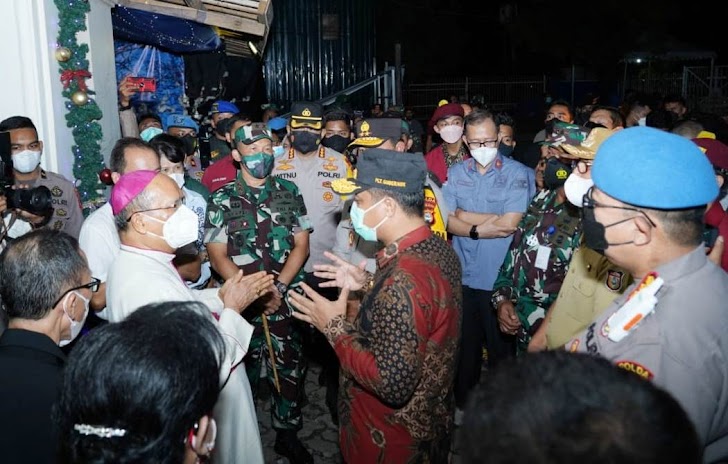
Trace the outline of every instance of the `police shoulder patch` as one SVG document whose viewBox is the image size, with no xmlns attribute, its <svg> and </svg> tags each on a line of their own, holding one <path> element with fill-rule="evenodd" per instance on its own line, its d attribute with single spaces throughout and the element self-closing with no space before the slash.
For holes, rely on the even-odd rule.
<svg viewBox="0 0 728 464">
<path fill-rule="evenodd" d="M 609 270 L 606 279 L 605 283 L 608 288 L 613 291 L 618 291 L 622 287 L 624 276 L 624 272 L 616 270 Z"/>
<path fill-rule="evenodd" d="M 651 380 L 654 378 L 654 374 L 648 369 L 642 365 L 633 361 L 627 360 L 620 360 L 615 363 L 617 367 L 624 369 L 637 375 L 647 380 Z"/>
</svg>

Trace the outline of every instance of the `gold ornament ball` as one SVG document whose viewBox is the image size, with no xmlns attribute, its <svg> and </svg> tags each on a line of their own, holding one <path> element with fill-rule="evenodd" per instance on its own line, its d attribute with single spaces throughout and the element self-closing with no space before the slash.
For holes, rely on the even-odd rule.
<svg viewBox="0 0 728 464">
<path fill-rule="evenodd" d="M 87 93 L 80 91 L 76 91 L 78 92 L 73 93 L 71 97 L 72 102 L 77 106 L 81 106 L 85 105 L 88 101 L 88 97 Z"/>
<path fill-rule="evenodd" d="M 64 62 L 68 61 L 71 57 L 72 53 L 69 48 L 63 47 L 58 47 L 55 52 L 55 56 L 56 60 L 60 62 Z"/>
</svg>

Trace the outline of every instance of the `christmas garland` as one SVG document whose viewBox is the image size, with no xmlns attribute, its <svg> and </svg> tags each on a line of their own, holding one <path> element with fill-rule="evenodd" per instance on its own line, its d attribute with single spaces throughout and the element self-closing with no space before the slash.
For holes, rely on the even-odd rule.
<svg viewBox="0 0 728 464">
<path fill-rule="evenodd" d="M 102 134 L 101 126 L 97 121 L 102 118 L 102 112 L 93 99 L 88 96 L 95 93 L 87 88 L 86 80 L 92 77 L 88 70 L 89 64 L 86 58 L 89 48 L 87 44 L 79 44 L 76 36 L 78 32 L 86 30 L 86 16 L 90 9 L 89 0 L 53 0 L 59 12 L 59 28 L 55 56 L 59 64 L 60 79 L 63 85 L 62 95 L 68 100 L 65 104 L 68 112 L 65 116 L 68 127 L 72 128 L 74 143 L 72 150 L 74 157 L 73 172 L 85 216 L 103 203 L 103 185 L 99 182 L 98 172 L 105 166 L 100 149 Z"/>
</svg>

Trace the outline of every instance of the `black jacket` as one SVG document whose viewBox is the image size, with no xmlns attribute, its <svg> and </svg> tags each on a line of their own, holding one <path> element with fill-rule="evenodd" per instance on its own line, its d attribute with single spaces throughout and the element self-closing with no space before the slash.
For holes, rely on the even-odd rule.
<svg viewBox="0 0 728 464">
<path fill-rule="evenodd" d="M 57 439 L 52 426 L 51 410 L 59 395 L 66 357 L 59 347 L 47 336 L 40 333 L 19 329 L 7 329 L 0 337 L 0 419 L 0 450 L 2 450 L 2 462 L 6 464 L 23 463 L 56 463 L 55 455 Z"/>
</svg>

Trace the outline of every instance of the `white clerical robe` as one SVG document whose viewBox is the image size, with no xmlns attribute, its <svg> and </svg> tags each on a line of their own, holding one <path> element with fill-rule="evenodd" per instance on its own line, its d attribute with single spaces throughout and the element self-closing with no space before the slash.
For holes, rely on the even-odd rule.
<svg viewBox="0 0 728 464">
<path fill-rule="evenodd" d="M 242 359 L 247 351 L 253 329 L 252 325 L 233 310 L 223 308 L 223 303 L 218 296 L 218 289 L 192 290 L 186 286 L 172 263 L 174 255 L 162 252 L 147 250 L 121 245 L 121 250 L 109 271 L 106 289 L 107 313 L 110 322 L 118 322 L 138 308 L 147 304 L 171 301 L 200 301 L 218 316 L 216 323 L 225 339 L 227 355 L 220 372 L 221 384 L 225 382 L 213 414 L 219 427 L 213 459 L 214 463 L 263 463 L 263 453 L 252 394 Z M 216 320 L 208 311 L 205 315 Z"/>
</svg>

